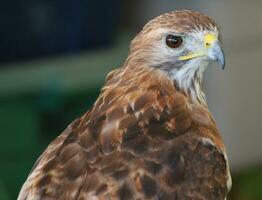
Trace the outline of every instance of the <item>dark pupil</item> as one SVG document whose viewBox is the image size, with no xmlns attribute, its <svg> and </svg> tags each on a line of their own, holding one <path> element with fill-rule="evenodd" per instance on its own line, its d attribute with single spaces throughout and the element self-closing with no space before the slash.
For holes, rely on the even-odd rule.
<svg viewBox="0 0 262 200">
<path fill-rule="evenodd" d="M 166 44 L 171 48 L 178 48 L 180 45 L 181 47 L 181 45 L 183 41 L 181 36 L 169 35 L 166 37 Z"/>
</svg>

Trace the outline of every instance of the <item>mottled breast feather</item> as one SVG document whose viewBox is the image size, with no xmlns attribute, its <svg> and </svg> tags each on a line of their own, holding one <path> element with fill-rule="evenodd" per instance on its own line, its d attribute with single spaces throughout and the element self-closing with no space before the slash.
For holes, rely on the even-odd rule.
<svg viewBox="0 0 262 200">
<path fill-rule="evenodd" d="M 101 94 L 91 110 L 75 121 L 55 140 L 51 143 L 35 165 L 20 193 L 19 200 L 58 200 L 77 199 L 82 200 L 86 199 L 95 200 L 136 200 L 141 199 L 176 200 L 224 200 L 228 191 L 227 184 L 227 165 L 223 153 L 224 147 L 214 121 L 206 107 L 199 105 L 192 105 L 184 95 L 177 90 L 171 80 L 167 79 L 165 75 L 155 69 L 145 67 L 129 70 L 122 68 L 114 71 L 108 75 L 106 83 L 102 90 Z M 210 144 L 203 142 L 203 138 L 209 138 Z"/>
</svg>

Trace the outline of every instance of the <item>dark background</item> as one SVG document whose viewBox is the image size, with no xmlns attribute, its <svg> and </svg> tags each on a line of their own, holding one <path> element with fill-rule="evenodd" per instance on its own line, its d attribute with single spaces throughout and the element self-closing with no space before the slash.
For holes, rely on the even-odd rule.
<svg viewBox="0 0 262 200">
<path fill-rule="evenodd" d="M 226 71 L 220 71 L 217 66 L 210 66 L 205 75 L 205 85 L 209 106 L 216 119 L 226 144 L 233 177 L 233 187 L 229 199 L 234 200 L 262 200 L 262 105 L 262 78 L 262 46 L 262 15 L 260 11 L 262 7 L 262 2 L 258 0 L 245 1 L 241 0 L 218 1 L 212 0 L 195 1 L 169 0 L 128 0 L 124 1 L 116 0 L 100 0 L 96 1 L 86 0 L 30 0 L 24 1 L 12 0 L 10 1 L 1 1 L 0 14 L 0 153 L 0 200 L 7 200 L 15 199 L 33 164 L 49 143 L 60 134 L 69 123 L 89 109 L 97 97 L 106 75 L 110 70 L 121 66 L 128 52 L 129 42 L 148 20 L 162 13 L 178 9 L 191 9 L 203 12 L 214 17 L 221 27 L 224 46 L 227 58 Z"/>
</svg>

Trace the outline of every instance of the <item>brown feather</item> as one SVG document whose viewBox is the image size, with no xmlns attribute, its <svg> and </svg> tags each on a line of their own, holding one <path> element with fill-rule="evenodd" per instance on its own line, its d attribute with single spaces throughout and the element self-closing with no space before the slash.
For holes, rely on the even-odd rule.
<svg viewBox="0 0 262 200">
<path fill-rule="evenodd" d="M 29 176 L 20 193 L 19 200 L 52 199 L 126 200 L 131 199 L 154 199 L 169 200 L 173 199 L 216 200 L 224 200 L 228 191 L 227 184 L 228 174 L 226 161 L 223 154 L 224 146 L 214 121 L 205 105 L 193 104 L 188 97 L 178 90 L 166 74 L 142 64 L 138 59 L 135 63 L 131 55 L 127 60 L 124 67 L 113 71 L 107 77 L 106 82 L 99 97 L 91 110 L 75 121 L 54 141 L 50 144 L 39 160 Z M 194 25 L 201 26 L 214 22 L 198 13 L 190 13 L 186 12 L 177 13 L 176 19 L 169 21 L 171 13 L 162 16 L 149 23 L 142 32 L 149 32 L 156 22 L 164 26 L 176 25 L 183 31 L 189 31 Z M 214 145 L 207 145 L 202 142 L 202 138 L 208 138 Z M 134 40 L 132 48 L 139 48 Z"/>
</svg>

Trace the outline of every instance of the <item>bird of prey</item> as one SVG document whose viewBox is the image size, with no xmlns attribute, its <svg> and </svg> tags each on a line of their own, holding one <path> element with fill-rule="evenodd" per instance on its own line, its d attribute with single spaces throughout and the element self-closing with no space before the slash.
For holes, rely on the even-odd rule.
<svg viewBox="0 0 262 200">
<path fill-rule="evenodd" d="M 225 63 L 224 56 L 220 42 L 218 27 L 214 20 L 204 14 L 192 11 L 182 10 L 161 15 L 147 23 L 142 30 L 131 42 L 129 54 L 122 67 L 113 71 L 108 74 L 100 95 L 90 110 L 70 124 L 59 137 L 51 143 L 37 161 L 30 173 L 20 192 L 18 200 L 145 200 L 225 200 L 231 185 L 231 178 L 224 144 L 214 120 L 208 108 L 202 86 L 202 80 L 203 72 L 211 62 L 217 61 L 224 67 Z"/>
</svg>

